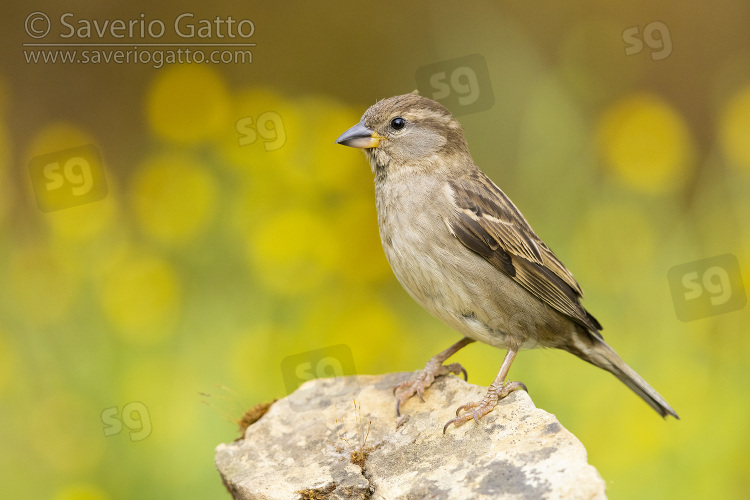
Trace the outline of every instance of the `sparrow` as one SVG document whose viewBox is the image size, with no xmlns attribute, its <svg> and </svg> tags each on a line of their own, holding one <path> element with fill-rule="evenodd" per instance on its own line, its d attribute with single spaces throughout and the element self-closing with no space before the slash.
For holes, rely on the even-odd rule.
<svg viewBox="0 0 750 500">
<path fill-rule="evenodd" d="M 385 98 L 368 108 L 359 122 L 340 136 L 335 143 L 363 150 L 373 171 L 379 232 L 383 250 L 395 276 L 415 302 L 464 336 L 461 340 L 433 357 L 412 378 L 394 387 L 397 416 L 402 405 L 416 393 L 423 401 L 423 393 L 439 375 L 467 373 L 459 363 L 444 364 L 449 357 L 475 340 L 507 350 L 498 374 L 481 401 L 468 402 L 457 409 L 456 417 L 446 423 L 443 432 L 452 424 L 459 426 L 472 419 L 477 422 L 494 408 L 499 400 L 515 390 L 526 389 L 522 382 L 505 380 L 519 350 L 540 347 L 561 349 L 613 374 L 662 416 L 680 418 L 664 398 L 622 360 L 602 338 L 600 323 L 580 304 L 584 293 L 572 274 L 538 236 L 507 195 L 476 166 L 469 151 L 462 126 L 442 104 L 414 93 Z"/>
</svg>

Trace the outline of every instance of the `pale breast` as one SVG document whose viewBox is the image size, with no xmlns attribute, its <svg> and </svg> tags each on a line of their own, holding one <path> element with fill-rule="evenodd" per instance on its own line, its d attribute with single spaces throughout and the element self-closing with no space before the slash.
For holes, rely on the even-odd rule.
<svg viewBox="0 0 750 500">
<path fill-rule="evenodd" d="M 420 177 L 407 182 L 382 182 L 376 184 L 376 199 L 381 240 L 386 257 L 397 279 L 411 296 L 425 309 L 467 337 L 498 347 L 531 348 L 539 343 L 550 346 L 560 329 L 568 327 L 565 320 L 481 257 L 467 249 L 449 231 L 445 223 L 446 214 L 439 213 L 438 207 L 450 207 L 447 197 L 451 195 L 434 179 Z M 446 203 L 435 203 L 440 197 L 445 198 Z"/>
</svg>

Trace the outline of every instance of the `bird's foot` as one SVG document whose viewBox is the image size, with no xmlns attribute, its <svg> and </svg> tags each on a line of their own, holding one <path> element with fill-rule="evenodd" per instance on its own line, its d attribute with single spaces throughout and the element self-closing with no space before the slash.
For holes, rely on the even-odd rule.
<svg viewBox="0 0 750 500">
<path fill-rule="evenodd" d="M 414 377 L 395 386 L 393 390 L 394 395 L 399 391 L 403 391 L 397 400 L 397 415 L 400 416 L 400 406 L 416 394 L 424 402 L 423 394 L 426 389 L 432 384 L 436 377 L 442 376 L 452 373 L 457 375 L 462 373 L 467 381 L 467 371 L 458 363 L 453 363 L 446 365 L 441 364 L 439 360 L 433 358 L 428 361 L 424 369 L 417 372 Z"/>
<path fill-rule="evenodd" d="M 444 427 L 443 432 L 444 434 L 449 425 L 453 424 L 459 426 L 473 419 L 478 423 L 480 418 L 492 411 L 497 404 L 499 399 L 506 397 L 510 393 L 520 389 L 527 391 L 526 386 L 521 382 L 514 381 L 510 382 L 506 382 L 501 385 L 491 384 L 487 393 L 481 401 L 470 402 L 459 407 L 456 411 L 457 417 L 447 422 Z M 460 411 L 466 411 L 461 416 Z M 472 412 L 467 411 L 473 409 Z"/>
</svg>

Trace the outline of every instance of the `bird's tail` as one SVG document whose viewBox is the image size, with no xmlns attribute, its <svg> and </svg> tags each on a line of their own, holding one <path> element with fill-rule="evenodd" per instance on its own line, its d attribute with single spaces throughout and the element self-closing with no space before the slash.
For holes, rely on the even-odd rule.
<svg viewBox="0 0 750 500">
<path fill-rule="evenodd" d="M 625 363 L 611 347 L 598 337 L 589 336 L 590 344 L 584 350 L 576 349 L 566 349 L 583 359 L 613 374 L 639 396 L 663 417 L 670 415 L 678 419 L 680 418 L 675 411 L 659 393 L 654 389 L 639 375 Z"/>
</svg>

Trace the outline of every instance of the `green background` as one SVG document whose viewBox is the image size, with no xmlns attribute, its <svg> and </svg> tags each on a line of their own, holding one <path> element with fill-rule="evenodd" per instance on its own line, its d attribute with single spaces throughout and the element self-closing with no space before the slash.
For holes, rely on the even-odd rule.
<svg viewBox="0 0 750 500">
<path fill-rule="evenodd" d="M 128 6 L 66 2 L 2 5 L 0 72 L 0 498 L 107 500 L 139 498 L 228 498 L 213 464 L 213 447 L 236 437 L 234 420 L 253 404 L 286 395 L 282 359 L 339 344 L 349 346 L 355 373 L 367 374 L 420 369 L 429 357 L 459 339 L 458 335 L 420 309 L 397 284 L 382 254 L 376 225 L 371 171 L 360 152 L 333 143 L 375 100 L 415 90 L 417 69 L 477 53 L 485 59 L 494 100 L 492 108 L 460 116 L 475 162 L 513 199 L 535 229 L 578 279 L 586 293 L 584 304 L 604 325 L 604 338 L 674 406 L 682 420 L 663 420 L 611 376 L 563 352 L 538 350 L 520 353 L 510 375 L 525 382 L 536 405 L 553 414 L 584 443 L 612 498 L 744 498 L 750 485 L 750 424 L 748 310 L 742 298 L 750 275 L 750 7 L 746 1 L 684 2 L 493 2 L 326 2 L 217 4 L 135 2 Z M 68 11 L 72 20 L 163 20 L 168 29 L 177 15 L 192 11 L 197 19 L 251 19 L 255 26 L 252 64 L 99 64 L 29 63 L 25 19 L 36 10 L 55 21 Z M 45 213 L 38 208 L 29 168 L 32 159 L 88 144 L 100 150 L 107 189 L 104 199 Z M 741 271 L 729 293 L 733 311 L 695 305 L 697 320 L 679 321 L 673 303 L 684 295 L 668 270 L 726 254 L 735 255 Z M 467 368 L 473 383 L 489 385 L 505 353 L 476 343 L 454 357 Z M 657 20 L 665 26 L 639 53 L 626 55 L 633 26 L 640 33 Z M 54 31 L 44 41 L 141 43 L 130 39 L 61 40 Z M 134 409 L 119 433 L 111 417 L 125 408 Z M 727 282 L 711 281 L 702 288 L 707 294 L 727 292 Z M 190 42 L 226 43 L 215 36 Z M 165 34 L 162 42 L 185 42 Z"/>
</svg>

